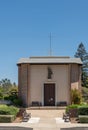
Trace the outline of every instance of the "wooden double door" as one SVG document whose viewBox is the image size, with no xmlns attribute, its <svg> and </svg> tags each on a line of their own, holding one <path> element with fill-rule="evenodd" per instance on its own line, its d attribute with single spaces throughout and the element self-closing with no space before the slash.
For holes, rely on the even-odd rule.
<svg viewBox="0 0 88 130">
<path fill-rule="evenodd" d="M 44 86 L 44 106 L 55 106 L 55 84 L 53 83 L 45 83 Z"/>
</svg>

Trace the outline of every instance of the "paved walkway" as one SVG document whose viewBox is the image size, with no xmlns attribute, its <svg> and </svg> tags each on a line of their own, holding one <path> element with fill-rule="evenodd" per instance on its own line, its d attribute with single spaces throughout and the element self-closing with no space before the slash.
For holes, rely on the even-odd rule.
<svg viewBox="0 0 88 130">
<path fill-rule="evenodd" d="M 33 128 L 33 130 L 66 130 L 61 128 L 78 127 L 76 128 L 81 127 L 85 127 L 86 125 L 87 129 L 84 129 L 87 130 L 88 130 L 88 124 L 73 124 L 69 122 L 65 122 L 62 120 L 63 114 L 65 111 L 65 109 L 58 109 L 52 110 L 49 109 L 45 110 L 28 110 L 27 112 L 31 113 L 32 117 L 29 121 L 28 123 L 21 123 L 21 127 L 22 126 Z M 83 130 L 83 129 L 80 128 L 79 130 Z"/>
<path fill-rule="evenodd" d="M 72 130 L 88 130 L 88 124 L 71 124 L 70 122 L 68 123 L 61 122 L 61 119 L 60 122 L 58 118 L 54 119 L 56 118 L 38 118 L 37 116 L 37 120 L 33 122 L 33 118 L 34 118 L 36 117 L 32 117 L 31 122 L 29 121 L 27 124 L 26 122 L 20 123 L 0 123 L 0 130 L 22 130 L 20 129 L 25 130 L 71 130 L 72 127 Z M 68 128 L 70 129 L 67 129 Z"/>
<path fill-rule="evenodd" d="M 62 120 L 62 116 L 57 116 L 59 115 L 57 114 L 62 115 L 63 111 L 62 112 L 60 111 L 54 111 L 50 110 L 42 111 L 41 110 L 39 111 L 35 110 L 37 111 L 33 110 L 35 111 L 28 111 L 32 113 L 32 117 L 28 122 L 16 123 L 0 123 L 0 130 L 21 130 L 21 129 L 24 130 L 28 129 L 29 130 L 71 130 L 71 128 L 73 128 L 72 130 L 88 130 L 88 124 L 80 124 L 76 123 L 74 124 L 69 122 L 65 122 Z M 26 128 L 24 129 L 24 128 L 21 128 L 24 127 Z M 70 129 L 67 129 L 68 128 Z"/>
<path fill-rule="evenodd" d="M 55 118 L 46 118 L 42 117 L 44 118 L 40 117 L 42 118 L 38 117 L 33 117 L 27 122 L 29 123 L 26 123 L 26 125 L 31 127 L 32 128 L 34 129 L 32 130 L 59 130 L 60 129 L 59 125 L 62 125 L 62 127 L 65 123 L 66 125 L 69 124 L 68 125 L 72 123 L 69 122 L 67 123 L 63 122 L 65 121 L 61 119 L 63 118 L 57 118 L 59 117 Z M 24 127 L 25 123 L 22 123 L 22 124 Z"/>
</svg>

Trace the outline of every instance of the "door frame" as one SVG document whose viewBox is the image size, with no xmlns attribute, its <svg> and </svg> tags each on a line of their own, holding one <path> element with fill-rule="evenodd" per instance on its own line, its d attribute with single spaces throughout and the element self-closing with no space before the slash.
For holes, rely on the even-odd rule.
<svg viewBox="0 0 88 130">
<path fill-rule="evenodd" d="M 43 84 L 42 95 L 43 95 L 42 98 L 42 103 L 44 107 L 44 84 L 55 84 L 55 104 L 56 106 L 57 98 L 57 87 L 55 82 L 44 82 Z M 51 105 L 51 107 L 52 107 L 52 106 Z"/>
</svg>

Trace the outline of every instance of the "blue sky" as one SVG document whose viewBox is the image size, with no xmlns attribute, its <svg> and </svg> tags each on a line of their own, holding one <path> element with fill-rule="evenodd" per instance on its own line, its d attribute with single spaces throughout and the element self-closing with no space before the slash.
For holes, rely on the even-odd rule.
<svg viewBox="0 0 88 130">
<path fill-rule="evenodd" d="M 17 68 L 16 64 L 19 59 L 19 58 L 23 57 L 38 56 L 48 56 L 49 54 L 50 41 L 49 36 L 51 31 L 52 37 L 52 55 L 57 56 L 68 56 L 73 57 L 75 53 L 80 42 L 83 42 L 86 49 L 88 52 L 88 0 L 0 0 L 0 80 L 4 78 L 8 78 L 9 79 L 13 82 L 15 81 L 17 84 L 18 77 L 17 72 Z"/>
</svg>

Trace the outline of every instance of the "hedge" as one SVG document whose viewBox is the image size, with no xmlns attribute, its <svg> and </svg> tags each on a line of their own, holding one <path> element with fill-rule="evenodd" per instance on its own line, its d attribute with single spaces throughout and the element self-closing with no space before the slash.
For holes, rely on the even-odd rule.
<svg viewBox="0 0 88 130">
<path fill-rule="evenodd" d="M 16 118 L 16 116 L 19 111 L 19 109 L 17 107 L 4 105 L 0 105 L 0 115 L 14 115 Z"/>
<path fill-rule="evenodd" d="M 9 123 L 13 122 L 15 118 L 14 115 L 0 115 L 0 123 Z"/>
<path fill-rule="evenodd" d="M 66 107 L 66 112 L 69 112 L 70 109 L 76 109 L 80 106 L 76 104 L 73 104 Z"/>
<path fill-rule="evenodd" d="M 88 106 L 83 106 L 79 107 L 78 111 L 78 115 L 88 115 Z"/>
<path fill-rule="evenodd" d="M 79 122 L 82 123 L 88 123 L 88 116 L 86 115 L 79 115 Z"/>
</svg>

